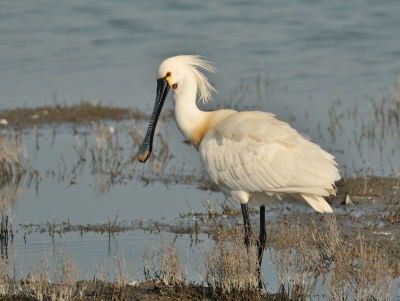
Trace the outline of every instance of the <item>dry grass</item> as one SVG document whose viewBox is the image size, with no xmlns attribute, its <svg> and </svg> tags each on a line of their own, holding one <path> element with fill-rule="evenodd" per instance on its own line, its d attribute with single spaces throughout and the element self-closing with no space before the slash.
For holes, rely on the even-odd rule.
<svg viewBox="0 0 400 301">
<path fill-rule="evenodd" d="M 260 292 L 258 288 L 259 281 L 257 271 L 257 250 L 253 247 L 246 249 L 244 242 L 244 238 L 242 229 L 237 228 L 235 229 L 221 229 L 215 233 L 211 247 L 207 248 L 203 242 L 201 253 L 197 259 L 196 266 L 196 270 L 199 276 L 202 285 L 206 286 L 214 297 L 219 296 L 223 299 L 231 300 L 236 294 L 238 300 L 243 298 L 244 296 L 248 296 L 248 300 L 255 298 L 260 297 Z"/>
<path fill-rule="evenodd" d="M 125 256 L 115 258 L 115 270 L 104 264 L 100 264 L 95 267 L 95 278 L 89 282 L 76 266 L 71 255 L 63 251 L 48 254 L 38 261 L 31 261 L 29 276 L 24 276 L 17 261 L 16 252 L 12 259 L 0 261 L 0 295 L 4 297 L 16 296 L 31 300 L 140 300 L 145 295 L 167 299 L 198 300 L 308 300 L 325 296 L 330 300 L 388 300 L 392 297 L 391 292 L 393 279 L 399 279 L 400 265 L 400 250 L 397 241 L 385 235 L 375 235 L 370 231 L 357 227 L 347 228 L 341 225 L 339 229 L 335 215 L 316 216 L 309 222 L 293 222 L 284 221 L 278 226 L 268 225 L 268 245 L 272 266 L 267 266 L 268 269 L 275 267 L 278 291 L 273 294 L 258 290 L 257 265 L 257 253 L 254 247 L 247 249 L 244 244 L 242 225 L 229 225 L 224 227 L 218 218 L 209 217 L 208 221 L 212 238 L 208 247 L 204 238 L 200 239 L 201 243 L 187 248 L 183 254 L 173 242 L 160 237 L 158 247 L 145 248 L 143 254 L 143 274 L 145 282 L 137 287 L 132 284 L 139 283 L 138 270 L 125 263 Z M 200 282 L 195 284 L 188 276 L 188 269 L 197 272 Z M 194 262 L 194 266 L 190 266 L 189 262 Z"/>
<path fill-rule="evenodd" d="M 14 136 L 2 133 L 0 135 L 0 212 L 1 216 L 0 231 L 0 247 L 2 255 L 6 253 L 9 244 L 9 240 L 13 241 L 12 209 L 17 201 L 22 197 L 20 185 L 26 177 L 28 183 L 34 182 L 37 186 L 41 179 L 37 170 L 33 168 L 27 155 L 25 147 L 19 143 L 18 135 Z"/>
<path fill-rule="evenodd" d="M 4 134 L 0 134 L 0 184 L 1 184 L 14 176 L 19 176 L 28 172 L 32 173 L 36 171 L 32 166 L 28 157 L 25 146 L 20 144 L 17 136 L 13 137 L 12 135 Z"/>
<path fill-rule="evenodd" d="M 298 300 L 304 300 L 313 294 L 316 287 L 317 281 L 323 270 L 323 263 L 316 248 L 310 248 L 310 243 L 312 239 L 311 229 L 302 227 L 298 224 L 294 227 L 284 222 L 277 230 L 277 234 L 276 239 L 272 241 L 271 250 L 271 260 L 274 265 L 278 275 L 278 285 L 281 291 L 286 293 L 291 299 Z"/>
<path fill-rule="evenodd" d="M 356 228 L 352 236 L 342 232 L 337 225 L 335 215 L 329 215 L 325 219 L 325 224 L 314 222 L 310 225 L 303 226 L 283 224 L 277 230 L 277 240 L 273 242 L 271 252 L 273 261 L 277 270 L 281 287 L 287 287 L 287 291 L 291 298 L 298 300 L 303 300 L 313 295 L 318 278 L 323 282 L 330 300 L 389 300 L 393 278 L 399 278 L 399 254 L 398 243 L 387 238 L 381 239 L 370 236 L 364 236 L 366 233 Z"/>
<path fill-rule="evenodd" d="M 302 225 L 298 223 L 292 224 L 284 222 L 276 229 L 271 229 L 269 238 L 270 258 L 276 270 L 279 290 L 277 294 L 266 294 L 258 290 L 258 283 L 256 271 L 256 253 L 253 248 L 245 249 L 241 227 L 235 228 L 222 228 L 218 225 L 214 234 L 211 246 L 193 250 L 193 254 L 196 264 L 195 268 L 200 278 L 199 285 L 194 286 L 187 282 L 187 275 L 179 262 L 179 253 L 170 243 L 166 244 L 163 242 L 159 249 L 152 251 L 156 258 L 162 262 L 154 272 L 154 276 L 147 279 L 161 279 L 162 267 L 166 267 L 171 279 L 179 279 L 168 284 L 174 283 L 182 288 L 182 283 L 186 284 L 186 290 L 202 291 L 204 300 L 250 300 L 274 298 L 270 300 L 308 300 L 325 295 L 330 300 L 389 300 L 391 296 L 392 280 L 399 277 L 400 265 L 400 253 L 397 242 L 385 237 L 365 236 L 365 232 L 358 228 L 353 229 L 352 233 L 343 233 L 338 226 L 334 215 L 329 215 L 320 220 L 314 219 L 311 223 Z"/>
<path fill-rule="evenodd" d="M 138 283 L 138 279 L 131 267 L 127 267 L 124 257 L 115 256 L 115 270 L 104 264 L 95 266 L 96 273 L 93 280 L 88 281 L 75 264 L 71 254 L 66 253 L 62 250 L 57 253 L 50 252 L 45 254 L 43 258 L 35 262 L 30 259 L 30 267 L 28 276 L 24 276 L 22 270 L 22 266 L 17 263 L 17 255 L 14 249 L 14 258 L 10 260 L 0 259 L 0 296 L 1 300 L 49 300 L 53 301 L 66 300 L 127 300 L 128 296 L 132 299 L 132 291 L 130 296 L 128 291 Z"/>
<path fill-rule="evenodd" d="M 185 268 L 181 263 L 179 251 L 177 247 L 171 242 L 165 242 L 161 235 L 159 242 L 159 249 L 153 248 L 150 250 L 146 248 L 143 254 L 144 269 L 143 271 L 146 281 L 161 281 L 162 284 L 167 286 L 171 285 L 176 286 L 184 286 L 188 279 L 187 276 L 187 262 Z"/>
<path fill-rule="evenodd" d="M 77 290 L 76 285 L 78 281 L 79 272 L 75 266 L 71 255 L 64 254 L 62 251 L 55 255 L 51 253 L 47 254 L 40 260 L 34 263 L 30 260 L 30 271 L 28 276 L 24 277 L 21 271 L 18 270 L 17 255 L 14 250 L 14 257 L 13 261 L 0 259 L 0 293 L 3 298 L 13 296 L 17 296 L 22 299 L 37 300 L 72 300 L 77 296 L 82 295 L 82 290 Z"/>
</svg>

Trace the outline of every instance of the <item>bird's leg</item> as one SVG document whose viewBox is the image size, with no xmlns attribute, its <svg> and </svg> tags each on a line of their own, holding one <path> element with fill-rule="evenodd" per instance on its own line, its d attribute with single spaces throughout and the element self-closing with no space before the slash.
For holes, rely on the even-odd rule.
<svg viewBox="0 0 400 301">
<path fill-rule="evenodd" d="M 245 237 L 244 241 L 247 248 L 249 248 L 250 244 L 250 240 L 252 236 L 252 231 L 249 216 L 249 209 L 247 203 L 245 204 L 241 204 L 241 206 L 243 217 L 245 233 Z"/>
<path fill-rule="evenodd" d="M 265 220 L 265 206 L 261 206 L 260 209 L 260 230 L 258 243 L 258 270 L 259 284 L 259 288 L 262 289 L 263 287 L 263 283 L 261 277 L 261 267 L 263 255 L 266 243 L 266 239 Z"/>
</svg>

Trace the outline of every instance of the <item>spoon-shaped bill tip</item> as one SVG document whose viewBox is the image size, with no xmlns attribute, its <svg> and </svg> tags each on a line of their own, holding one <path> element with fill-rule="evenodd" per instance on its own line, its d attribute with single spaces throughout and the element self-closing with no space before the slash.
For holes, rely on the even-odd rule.
<svg viewBox="0 0 400 301">
<path fill-rule="evenodd" d="M 140 152 L 139 152 L 138 156 L 138 160 L 143 163 L 145 163 L 149 157 L 150 155 L 149 149 L 148 151 L 147 149 L 144 153 Z"/>
</svg>

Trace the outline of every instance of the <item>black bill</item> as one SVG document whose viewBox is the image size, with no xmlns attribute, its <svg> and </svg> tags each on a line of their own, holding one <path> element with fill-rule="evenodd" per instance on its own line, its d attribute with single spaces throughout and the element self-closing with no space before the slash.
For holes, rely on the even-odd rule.
<svg viewBox="0 0 400 301">
<path fill-rule="evenodd" d="M 161 112 L 162 108 L 170 87 L 167 81 L 166 77 L 157 80 L 157 94 L 155 103 L 153 111 L 145 137 L 139 151 L 138 156 L 138 160 L 143 163 L 148 159 L 152 151 L 152 147 L 155 129 Z"/>
</svg>

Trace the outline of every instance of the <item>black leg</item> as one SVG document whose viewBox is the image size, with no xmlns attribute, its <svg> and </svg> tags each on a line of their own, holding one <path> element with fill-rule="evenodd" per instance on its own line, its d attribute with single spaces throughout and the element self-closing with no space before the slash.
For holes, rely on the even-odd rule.
<svg viewBox="0 0 400 301">
<path fill-rule="evenodd" d="M 244 241 L 247 248 L 249 248 L 250 244 L 250 239 L 252 236 L 252 231 L 249 216 L 249 209 L 247 204 L 241 204 L 241 206 L 243 217 L 245 233 L 245 241 Z"/>
<path fill-rule="evenodd" d="M 266 239 L 265 220 L 265 206 L 261 206 L 260 209 L 260 230 L 258 243 L 258 264 L 259 284 L 259 288 L 261 289 L 263 288 L 263 284 L 261 278 L 261 267 L 263 255 L 266 243 Z"/>
</svg>

